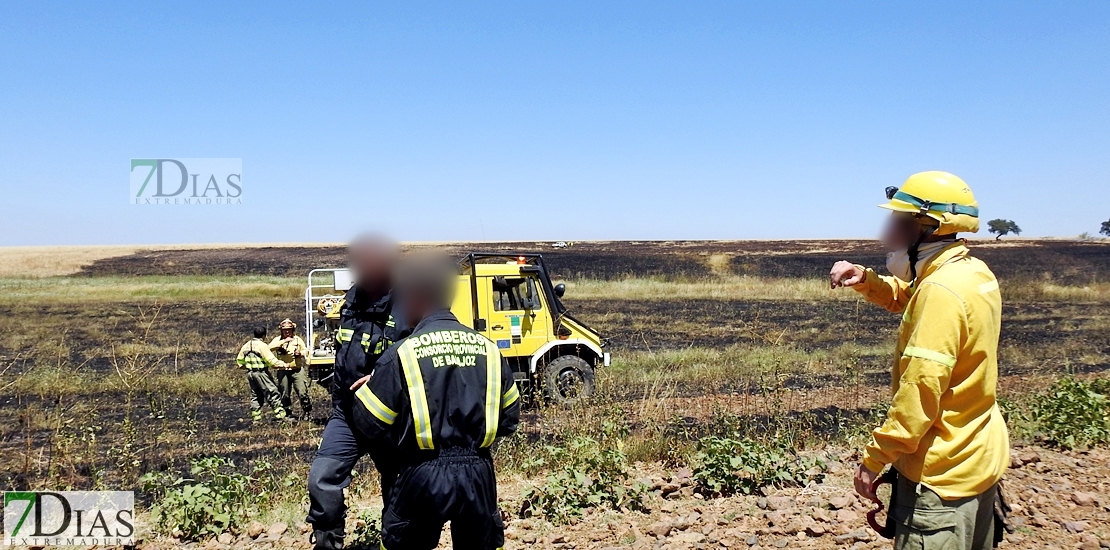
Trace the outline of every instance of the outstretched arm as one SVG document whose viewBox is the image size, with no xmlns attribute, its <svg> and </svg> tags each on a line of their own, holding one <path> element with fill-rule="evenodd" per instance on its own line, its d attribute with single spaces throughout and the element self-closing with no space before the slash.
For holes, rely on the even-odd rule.
<svg viewBox="0 0 1110 550">
<path fill-rule="evenodd" d="M 904 311 L 910 297 L 909 284 L 895 277 L 878 275 L 874 270 L 845 261 L 840 261 L 835 264 L 830 272 L 830 288 L 849 287 L 863 295 L 868 301 L 895 313 Z"/>
<path fill-rule="evenodd" d="M 279 360 L 269 348 L 268 346 L 263 345 L 260 350 L 255 350 L 258 352 L 266 366 L 273 368 L 286 368 L 288 365 L 283 361 Z"/>
</svg>

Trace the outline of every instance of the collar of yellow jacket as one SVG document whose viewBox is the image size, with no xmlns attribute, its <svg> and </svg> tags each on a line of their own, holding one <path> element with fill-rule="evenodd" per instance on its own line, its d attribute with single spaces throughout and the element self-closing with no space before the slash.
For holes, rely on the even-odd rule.
<svg viewBox="0 0 1110 550">
<path fill-rule="evenodd" d="M 925 280 L 940 267 L 950 262 L 959 260 L 964 258 L 969 254 L 969 250 L 964 240 L 958 239 L 954 243 L 943 249 L 924 265 L 918 277 L 914 282 L 914 287 Z"/>
</svg>

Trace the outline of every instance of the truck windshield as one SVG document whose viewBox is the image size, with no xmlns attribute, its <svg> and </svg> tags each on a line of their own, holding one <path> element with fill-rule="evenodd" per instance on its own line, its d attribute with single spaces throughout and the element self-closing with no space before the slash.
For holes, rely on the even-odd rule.
<svg viewBox="0 0 1110 550">
<path fill-rule="evenodd" d="M 523 305 L 528 292 L 528 286 L 525 278 L 516 278 L 496 277 L 492 279 L 492 290 L 491 295 L 493 299 L 495 311 L 524 311 Z M 537 299 L 533 310 L 540 310 L 543 302 Z"/>
</svg>

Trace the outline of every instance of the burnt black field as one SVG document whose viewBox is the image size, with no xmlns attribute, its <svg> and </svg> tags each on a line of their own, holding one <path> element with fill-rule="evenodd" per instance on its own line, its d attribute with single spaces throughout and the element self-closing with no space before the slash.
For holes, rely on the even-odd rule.
<svg viewBox="0 0 1110 550">
<path fill-rule="evenodd" d="M 180 465 L 186 457 L 217 451 L 240 458 L 287 457 L 289 469 L 303 467 L 311 458 L 327 410 L 325 393 L 318 388 L 315 423 L 253 426 L 238 420 L 246 415 L 246 388 L 233 364 L 234 353 L 257 323 L 273 326 L 285 316 L 299 320 L 304 308 L 299 297 L 286 298 L 89 300 L 33 302 L 0 299 L 0 316 L 9 334 L 0 340 L 0 388 L 18 376 L 62 376 L 71 371 L 88 380 L 112 380 L 121 347 L 139 341 L 165 354 L 155 370 L 162 374 L 214 373 L 230 382 L 233 391 L 198 388 L 136 398 L 125 408 L 126 393 L 120 388 L 83 393 L 80 388 L 54 391 L 45 383 L 37 393 L 0 392 L 0 479 L 2 487 L 40 487 L 58 478 L 73 488 L 93 487 L 100 467 L 109 478 L 126 477 L 113 462 L 127 442 L 121 428 L 129 418 L 143 471 Z M 889 379 L 886 346 L 892 346 L 899 316 L 851 300 L 683 299 L 579 299 L 569 292 L 564 301 L 573 314 L 603 333 L 616 360 L 670 350 L 780 345 L 806 353 L 833 350 L 848 343 L 871 351 L 860 356 L 857 367 L 863 376 L 850 379 L 837 373 L 782 377 L 782 386 L 795 389 L 858 386 L 857 394 L 880 396 Z M 841 258 L 881 268 L 885 258 L 874 242 L 821 241 L 673 242 L 588 242 L 557 250 L 548 243 L 506 243 L 442 246 L 460 257 L 467 250 L 510 253 L 541 252 L 555 279 L 702 281 L 725 275 L 812 279 L 824 277 L 832 263 Z M 1098 373 L 1110 369 L 1110 303 L 1100 302 L 1006 300 L 1000 354 L 1002 387 L 1021 392 L 1028 382 L 1067 373 Z M 71 277 L 271 275 L 301 279 L 311 268 L 343 266 L 346 251 L 341 247 L 273 247 L 148 251 L 96 261 Z M 971 242 L 973 254 L 987 261 L 1002 282 L 1004 298 L 1010 285 L 1047 283 L 1074 287 L 1110 281 L 1110 244 L 1058 241 Z M 676 396 L 724 401 L 749 387 L 744 379 L 713 385 L 682 383 Z M 637 400 L 643 388 L 609 388 L 609 395 L 616 400 Z M 96 449 L 81 448 L 83 434 L 96 434 Z M 148 332 L 142 315 L 158 317 Z M 813 410 L 826 414 L 829 404 L 818 404 Z M 764 336 L 782 333 L 771 345 Z"/>
<path fill-rule="evenodd" d="M 628 277 L 649 277 L 674 280 L 704 277 L 712 273 L 705 259 L 714 254 L 729 254 L 729 269 L 733 274 L 772 277 L 823 277 L 833 262 L 841 259 L 881 267 L 886 259 L 877 243 L 869 241 L 669 241 L 629 242 L 585 242 L 561 249 L 552 248 L 549 243 L 527 242 L 441 245 L 444 250 L 460 256 L 469 251 L 542 253 L 555 277 L 613 280 Z M 144 275 L 264 275 L 302 277 L 312 268 L 342 266 L 345 262 L 345 249 L 341 247 L 263 247 L 259 248 L 214 248 L 150 251 L 100 260 L 82 270 L 77 276 Z M 1110 281 L 1110 245 L 1098 242 L 1052 241 L 1023 241 L 1013 242 L 971 241 L 972 253 L 987 262 L 1001 280 L 1046 280 L 1067 286 Z"/>
<path fill-rule="evenodd" d="M 823 300 L 801 301 L 692 299 L 686 300 L 577 300 L 572 293 L 564 300 L 573 313 L 602 331 L 616 350 L 645 350 L 695 346 L 706 347 L 751 343 L 750 334 L 726 329 L 756 319 L 769 330 L 789 327 L 793 344 L 810 350 L 834 346 L 844 341 L 845 326 L 853 341 L 870 346 L 890 341 L 898 318 L 873 309 L 861 311 L 856 303 Z M 548 243 L 495 243 L 441 246 L 459 257 L 469 250 L 511 253 L 541 252 L 554 278 L 616 280 L 631 277 L 681 281 L 702 280 L 722 273 L 711 268 L 713 255 L 725 255 L 729 274 L 784 278 L 822 278 L 834 261 L 845 259 L 880 269 L 886 259 L 876 243 L 868 241 L 668 241 L 660 242 L 588 242 L 557 250 Z M 151 251 L 97 261 L 74 276 L 209 275 L 213 276 L 264 275 L 302 277 L 312 268 L 344 265 L 346 251 L 341 247 L 272 247 Z M 973 254 L 987 261 L 1004 286 L 1037 282 L 1079 286 L 1110 281 L 1110 244 L 1066 241 L 971 242 Z M 209 365 L 223 361 L 247 331 L 261 321 L 272 325 L 285 316 L 299 319 L 303 310 L 299 299 L 261 301 L 254 299 L 240 301 L 175 301 L 160 305 L 164 322 L 210 345 L 187 353 L 187 364 Z M 1105 303 L 1007 302 L 1003 334 L 1004 345 L 1050 346 L 1061 338 L 1081 337 L 1100 353 L 1110 347 L 1110 339 L 1099 323 L 1108 313 Z M 68 305 L 51 305 L 31 314 L 50 324 L 67 327 L 73 361 L 88 361 L 94 370 L 107 366 L 99 354 L 109 335 L 131 331 L 136 304 L 91 302 Z M 0 316 L 26 316 L 25 305 L 0 303 Z"/>
</svg>

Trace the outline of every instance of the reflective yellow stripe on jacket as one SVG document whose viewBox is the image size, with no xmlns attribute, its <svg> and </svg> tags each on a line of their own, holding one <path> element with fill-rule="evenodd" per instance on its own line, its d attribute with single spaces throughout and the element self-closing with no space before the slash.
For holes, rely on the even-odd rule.
<svg viewBox="0 0 1110 550">
<path fill-rule="evenodd" d="M 354 334 L 354 330 L 349 328 L 339 328 L 336 334 L 336 340 L 341 344 L 347 343 L 352 339 Z"/>
<path fill-rule="evenodd" d="M 914 357 L 932 361 L 943 365 L 950 368 L 956 364 L 956 358 L 950 355 L 924 348 L 911 346 L 907 346 L 903 351 L 903 357 Z"/>
<path fill-rule="evenodd" d="M 485 415 L 485 433 L 480 447 L 485 448 L 491 446 L 495 440 L 501 408 L 501 365 L 500 354 L 492 341 L 486 340 L 486 380 Z"/>
<path fill-rule="evenodd" d="M 430 450 L 434 449 L 431 427 L 431 418 L 422 376 L 419 364 L 412 347 L 412 339 L 404 343 L 398 350 L 405 378 L 411 405 L 413 412 L 416 440 L 419 448 L 423 450 Z"/>
<path fill-rule="evenodd" d="M 357 390 L 355 395 L 372 414 L 387 425 L 393 425 L 398 414 L 385 404 L 370 390 L 369 386 L 364 384 Z"/>
<path fill-rule="evenodd" d="M 511 405 L 519 399 L 520 394 L 515 382 L 512 386 L 502 394 L 501 400 L 502 402 L 501 409 L 503 410 Z"/>
</svg>

